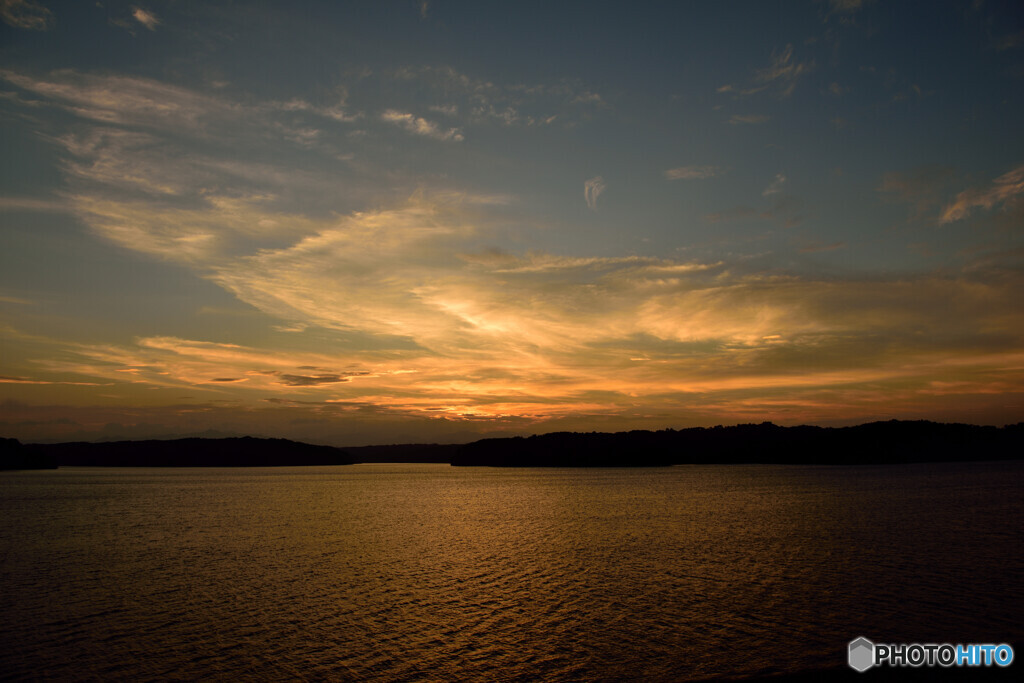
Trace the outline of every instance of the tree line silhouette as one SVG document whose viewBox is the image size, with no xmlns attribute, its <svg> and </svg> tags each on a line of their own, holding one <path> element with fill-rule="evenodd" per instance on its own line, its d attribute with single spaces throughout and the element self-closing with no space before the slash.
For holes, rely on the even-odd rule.
<svg viewBox="0 0 1024 683">
<path fill-rule="evenodd" d="M 810 426 L 782 427 L 769 423 L 610 433 L 557 432 L 527 437 L 486 438 L 466 444 L 411 444 L 368 446 L 344 449 L 285 440 L 247 437 L 40 444 L 22 444 L 14 439 L 0 439 L 0 469 L 34 469 L 73 466 L 221 467 L 335 465 L 376 462 L 447 463 L 457 466 L 553 467 L 644 467 L 686 464 L 813 464 L 838 465 L 1019 459 L 1024 451 L 1024 422 L 1003 427 L 893 420 L 838 428 Z"/>
<path fill-rule="evenodd" d="M 611 433 L 553 433 L 528 437 L 485 439 L 462 446 L 452 460 L 453 465 L 526 466 L 633 466 L 666 466 L 680 464 L 869 464 L 1016 459 L 1024 452 L 1024 423 L 1003 427 L 893 420 L 839 428 L 809 426 L 781 427 L 768 422 L 757 424 Z"/>
</svg>

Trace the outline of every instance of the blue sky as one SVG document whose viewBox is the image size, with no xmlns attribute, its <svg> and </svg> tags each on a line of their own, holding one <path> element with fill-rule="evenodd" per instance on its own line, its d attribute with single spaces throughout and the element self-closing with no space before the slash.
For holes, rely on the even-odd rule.
<svg viewBox="0 0 1024 683">
<path fill-rule="evenodd" d="M 1024 12 L 1016 2 L 942 2 L 502 3 L 456 2 L 140 3 L 0 0 L 0 141 L 0 431 L 27 440 L 161 436 L 210 432 L 280 436 L 344 445 L 390 441 L 458 441 L 488 434 L 669 427 L 747 422 L 843 424 L 896 417 L 1000 424 L 1024 420 L 1024 312 L 1019 301 L 1024 210 L 1024 145 L 1019 124 L 1024 95 Z"/>
</svg>

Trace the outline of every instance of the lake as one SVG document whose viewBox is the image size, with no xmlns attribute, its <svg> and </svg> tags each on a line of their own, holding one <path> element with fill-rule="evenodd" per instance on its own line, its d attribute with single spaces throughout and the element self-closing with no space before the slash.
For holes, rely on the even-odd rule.
<svg viewBox="0 0 1024 683">
<path fill-rule="evenodd" d="M 501 469 L 399 464 L 301 468 L 205 469 L 72 468 L 0 473 L 0 641 L 0 675 L 21 679 L 124 679 L 438 681 L 634 680 L 681 681 L 846 669 L 846 643 L 861 635 L 877 642 L 1008 642 L 1016 647 L 1024 631 L 1024 462 L 849 467 L 737 465 L 631 469 Z"/>
</svg>

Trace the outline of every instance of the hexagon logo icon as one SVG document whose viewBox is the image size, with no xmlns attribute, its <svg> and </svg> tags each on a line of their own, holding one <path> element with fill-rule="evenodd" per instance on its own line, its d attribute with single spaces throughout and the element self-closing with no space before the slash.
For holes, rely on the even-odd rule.
<svg viewBox="0 0 1024 683">
<path fill-rule="evenodd" d="M 874 662 L 874 643 L 863 637 L 859 637 L 849 643 L 848 650 L 848 662 L 850 667 L 859 672 L 863 672 L 872 667 Z"/>
</svg>

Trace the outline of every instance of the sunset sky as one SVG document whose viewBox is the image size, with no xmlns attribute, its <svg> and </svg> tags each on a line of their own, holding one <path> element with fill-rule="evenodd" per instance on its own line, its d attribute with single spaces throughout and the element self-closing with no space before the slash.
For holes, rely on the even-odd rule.
<svg viewBox="0 0 1024 683">
<path fill-rule="evenodd" d="M 640 3 L 548 2 L 152 2 L 0 0 L 0 434 L 27 441 L 251 434 L 342 445 L 426 441 L 455 442 L 491 435 L 773 422 L 836 425 L 895 418 L 1002 424 L 1024 420 L 1024 12 L 1017 0 Z"/>
</svg>

